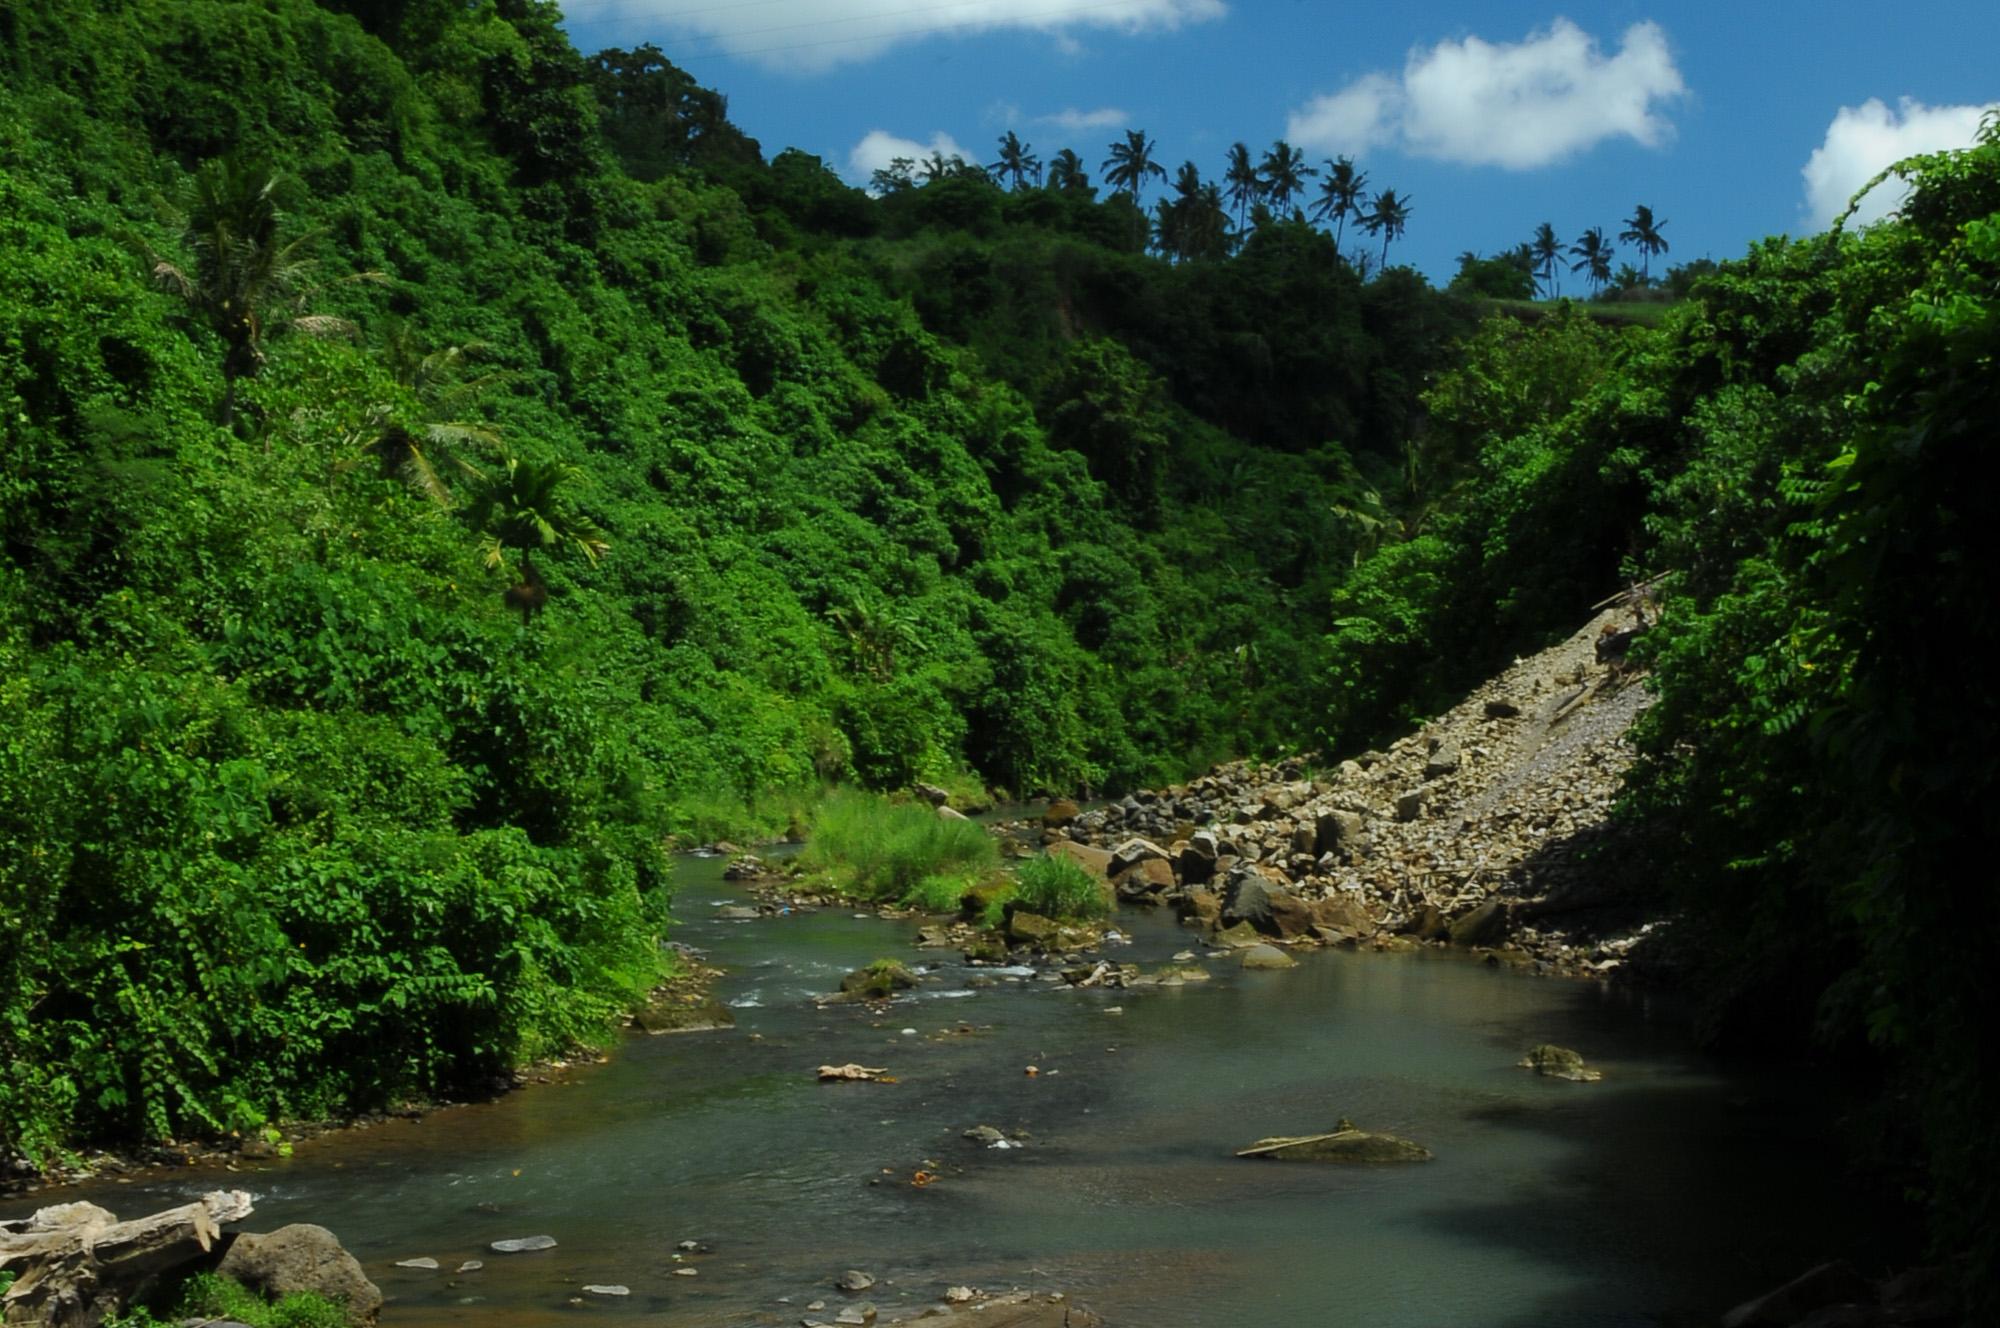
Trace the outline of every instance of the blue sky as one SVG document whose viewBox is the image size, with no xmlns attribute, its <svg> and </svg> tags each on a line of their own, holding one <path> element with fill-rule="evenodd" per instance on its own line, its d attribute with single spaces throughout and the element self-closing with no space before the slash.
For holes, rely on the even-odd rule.
<svg viewBox="0 0 2000 1328">
<path fill-rule="evenodd" d="M 1735 257 L 1761 235 L 1815 231 L 1854 187 L 1894 156 L 1969 140 L 1980 107 L 2000 102 L 2000 2 L 1951 0 L 1683 3 L 1339 4 L 1294 0 L 567 0 L 568 30 L 583 51 L 650 41 L 730 101 L 732 118 L 773 154 L 790 145 L 818 154 L 857 182 L 900 140 L 991 161 L 996 138 L 1011 127 L 1043 157 L 1072 146 L 1098 176 L 1110 142 L 1132 127 L 1147 132 L 1170 173 L 1185 158 L 1215 178 L 1234 140 L 1260 151 L 1287 135 L 1317 161 L 1346 149 L 1371 180 L 1415 201 L 1408 234 L 1390 253 L 1444 281 L 1463 251 L 1493 252 L 1524 240 L 1545 220 L 1567 241 L 1593 225 L 1615 235 L 1638 202 L 1665 218 L 1670 260 Z"/>
</svg>

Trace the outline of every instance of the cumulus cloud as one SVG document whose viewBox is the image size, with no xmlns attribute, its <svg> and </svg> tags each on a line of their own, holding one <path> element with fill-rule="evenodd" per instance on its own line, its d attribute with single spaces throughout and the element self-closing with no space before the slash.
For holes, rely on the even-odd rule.
<svg viewBox="0 0 2000 1328">
<path fill-rule="evenodd" d="M 1223 0 L 946 0 L 940 3 L 914 4 L 909 0 L 671 0 L 574 0 L 564 8 L 572 20 L 608 30 L 659 33 L 662 29 L 707 41 L 704 48 L 748 58 L 773 66 L 810 71 L 871 57 L 900 42 L 935 34 L 957 35 L 1010 28 L 1047 32 L 1063 39 L 1082 27 L 1127 32 L 1173 29 L 1188 23 L 1220 18 L 1227 10 Z"/>
<path fill-rule="evenodd" d="M 1387 145 L 1443 161 L 1524 170 L 1556 163 L 1611 138 L 1628 138 L 1648 147 L 1664 145 L 1675 131 L 1658 107 L 1687 92 L 1661 27 L 1646 21 L 1627 28 L 1617 54 L 1606 56 L 1595 38 L 1564 18 L 1516 44 L 1492 44 L 1475 36 L 1412 50 L 1400 75 L 1380 71 L 1361 77 L 1337 93 L 1318 96 L 1289 117 L 1289 140 L 1311 149 L 1352 154 Z"/>
<path fill-rule="evenodd" d="M 905 158 L 921 163 L 936 153 L 947 159 L 958 157 L 970 163 L 977 163 L 977 156 L 966 152 L 951 136 L 939 131 L 927 145 L 880 130 L 873 130 L 864 137 L 849 154 L 849 165 L 854 176 L 865 181 L 877 170 L 887 169 L 896 158 Z"/>
<path fill-rule="evenodd" d="M 1127 123 L 1131 116 L 1120 108 L 1107 107 L 1089 111 L 1080 111 L 1074 108 L 1068 108 L 1055 114 L 1037 117 L 1034 123 L 1050 125 L 1071 133 L 1120 127 Z"/>
<path fill-rule="evenodd" d="M 1844 213 L 1852 196 L 1879 172 L 1905 157 L 1971 146 L 1983 115 L 1999 106 L 1928 106 L 1905 96 L 1894 111 L 1879 99 L 1870 99 L 1858 107 L 1841 107 L 1830 125 L 1821 146 L 1814 150 L 1802 171 L 1806 188 L 1806 209 L 1812 221 L 1825 226 Z M 1900 181 L 1890 180 L 1872 190 L 1861 202 L 1854 221 L 1862 224 L 1877 221 L 1902 204 L 1909 190 Z"/>
</svg>

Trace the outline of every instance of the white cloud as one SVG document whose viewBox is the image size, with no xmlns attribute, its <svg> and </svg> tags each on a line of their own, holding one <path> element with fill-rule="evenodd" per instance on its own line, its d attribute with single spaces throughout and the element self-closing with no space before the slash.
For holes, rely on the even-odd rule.
<svg viewBox="0 0 2000 1328">
<path fill-rule="evenodd" d="M 1806 187 L 1806 209 L 1813 222 L 1825 226 L 1844 213 L 1852 196 L 1880 171 L 1909 156 L 1972 146 L 1982 115 L 2000 105 L 1931 107 L 1905 97 L 1895 111 L 1876 98 L 1856 107 L 1842 107 L 1830 125 L 1821 146 L 1814 150 L 1802 172 Z M 1904 202 L 1909 189 L 1899 181 L 1891 180 L 1871 191 L 1861 202 L 1854 221 L 1863 224 L 1879 220 Z"/>
<path fill-rule="evenodd" d="M 1594 38 L 1564 18 L 1517 44 L 1492 44 L 1475 36 L 1412 50 L 1400 75 L 1368 73 L 1339 92 L 1315 98 L 1289 117 L 1288 138 L 1312 150 L 1356 154 L 1385 144 L 1444 161 L 1525 170 L 1559 162 L 1608 139 L 1625 137 L 1649 147 L 1663 145 L 1675 132 L 1657 106 L 1687 92 L 1661 28 L 1653 22 L 1637 23 L 1624 32 L 1620 50 L 1607 58 Z"/>
<path fill-rule="evenodd" d="M 849 154 L 849 163 L 853 177 L 866 181 L 876 170 L 885 169 L 897 158 L 905 158 L 921 163 L 936 153 L 947 159 L 958 157 L 970 163 L 976 163 L 978 159 L 958 145 L 949 135 L 941 132 L 934 134 L 929 144 L 923 144 L 877 129 L 867 134 Z"/>
<path fill-rule="evenodd" d="M 1120 108 L 1107 107 L 1089 111 L 1080 111 L 1074 108 L 1068 108 L 1055 114 L 1038 117 L 1034 123 L 1051 125 L 1070 133 L 1121 127 L 1129 121 L 1130 115 Z"/>
<path fill-rule="evenodd" d="M 663 29 L 707 40 L 703 53 L 715 50 L 784 68 L 813 71 L 873 56 L 899 42 L 936 34 L 957 35 L 1007 28 L 1036 30 L 1064 38 L 1080 27 L 1132 32 L 1169 29 L 1225 15 L 1224 0 L 948 0 L 919 4 L 906 0 L 615 0 L 574 0 L 564 7 L 571 19 L 610 29 L 657 34 Z"/>
</svg>

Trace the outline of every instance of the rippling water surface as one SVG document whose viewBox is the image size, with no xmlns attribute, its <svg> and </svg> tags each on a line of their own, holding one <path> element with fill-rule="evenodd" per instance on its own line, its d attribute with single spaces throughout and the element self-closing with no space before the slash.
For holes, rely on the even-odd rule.
<svg viewBox="0 0 2000 1328">
<path fill-rule="evenodd" d="M 1719 1073 L 1691 1051 L 1678 1010 L 1584 985 L 1516 976 L 1445 955 L 1306 954 L 1292 971 L 1248 974 L 1211 957 L 1216 980 L 1175 989 L 1083 992 L 1021 978 L 973 988 L 955 953 L 908 949 L 914 925 L 830 910 L 752 922 L 716 921 L 718 906 L 744 902 L 713 862 L 686 862 L 675 933 L 732 970 L 720 989 L 740 1020 L 735 1032 L 627 1038 L 607 1065 L 580 1068 L 568 1082 L 308 1145 L 295 1158 L 236 1176 L 192 1172 L 76 1191 L 130 1216 L 226 1181 L 257 1194 L 256 1229 L 307 1220 L 333 1228 L 390 1298 L 383 1324 L 576 1321 L 576 1315 L 664 1324 L 794 1323 L 844 1268 L 871 1271 L 884 1320 L 932 1304 L 946 1284 L 1061 1287 L 1117 1325 L 1412 1328 L 1713 1323 L 1719 1308 L 1867 1240 L 1832 1164 L 1823 1091 L 1794 1077 Z M 1429 1145 L 1435 1162 L 1365 1169 L 1235 1159 L 1232 1152 L 1264 1135 L 1328 1130 L 1339 1117 Z M 847 971 L 883 954 L 939 965 L 922 991 L 881 1015 L 809 1003 Z M 1607 1077 L 1594 1085 L 1540 1079 L 1514 1066 L 1524 1049 L 1544 1040 L 1580 1049 Z M 1169 916 L 1122 915 L 1133 944 L 1108 957 L 1154 966 L 1192 943 Z M 818 1084 L 814 1066 L 849 1061 L 888 1068 L 896 1084 Z M 979 1124 L 1029 1135 L 1020 1148 L 988 1149 L 960 1136 Z M 488 1241 L 547 1233 L 559 1246 L 539 1254 L 496 1255 Z M 626 1284 L 630 1298 L 572 1304 L 584 1283 Z M 437 1274 L 393 1267 L 417 1255 L 441 1261 Z M 910 1184 L 917 1168 L 942 1173 L 925 1188 Z M 713 1251 L 674 1259 L 683 1239 Z"/>
</svg>

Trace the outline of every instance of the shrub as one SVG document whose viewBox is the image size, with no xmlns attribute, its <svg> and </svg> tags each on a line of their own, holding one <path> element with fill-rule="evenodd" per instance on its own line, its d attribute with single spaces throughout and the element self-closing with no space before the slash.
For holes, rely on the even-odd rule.
<svg viewBox="0 0 2000 1328">
<path fill-rule="evenodd" d="M 1110 902 L 1099 880 L 1070 858 L 1044 856 L 1023 861 L 1017 872 L 1018 883 L 1013 901 L 1019 908 L 1040 915 L 1055 918 L 1091 918 L 1105 916 L 1110 910 Z"/>
<path fill-rule="evenodd" d="M 864 898 L 915 903 L 942 911 L 956 908 L 959 897 L 979 875 L 998 861 L 992 839 L 976 823 L 943 818 L 927 805 L 892 802 L 880 796 L 847 792 L 831 796 L 816 813 L 812 836 L 801 858 L 802 867 L 825 876 L 836 889 Z"/>
<path fill-rule="evenodd" d="M 200 1273 L 183 1283 L 174 1309 L 163 1322 L 144 1306 L 107 1322 L 107 1328 L 159 1328 L 186 1320 L 231 1321 L 253 1328 L 350 1328 L 350 1319 L 342 1305 L 314 1293 L 300 1291 L 271 1303 L 239 1283 L 211 1273 Z"/>
</svg>

